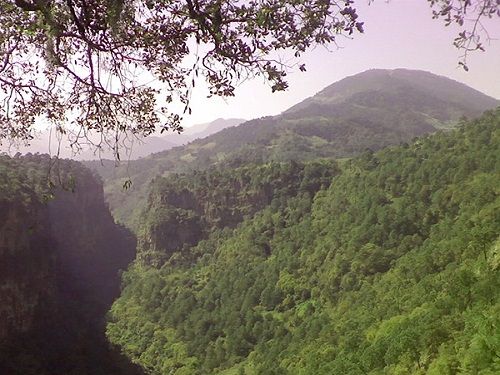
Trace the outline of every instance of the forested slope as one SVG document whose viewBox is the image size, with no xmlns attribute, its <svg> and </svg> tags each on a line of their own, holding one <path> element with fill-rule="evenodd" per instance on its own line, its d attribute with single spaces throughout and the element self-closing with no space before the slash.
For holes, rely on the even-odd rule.
<svg viewBox="0 0 500 375">
<path fill-rule="evenodd" d="M 377 150 L 389 145 L 396 145 L 443 128 L 453 128 L 462 116 L 473 117 L 480 115 L 484 110 L 492 109 L 499 105 L 499 101 L 453 80 L 426 72 L 401 69 L 391 70 L 371 70 L 344 79 L 329 86 L 316 95 L 294 106 L 280 115 L 251 120 L 234 127 L 228 128 L 201 140 L 116 167 L 114 162 L 108 161 L 88 163 L 104 178 L 106 195 L 115 217 L 131 228 L 137 229 L 137 207 L 145 205 L 149 181 L 158 175 L 207 169 L 216 164 L 235 168 L 249 163 L 286 162 L 291 160 L 304 161 L 320 157 L 329 158 L 341 158 L 355 156 L 367 149 Z M 129 190 L 123 191 L 124 182 L 129 179 L 133 183 Z"/>
<path fill-rule="evenodd" d="M 500 372 L 500 191 L 500 108 L 449 132 L 442 132 L 419 139 L 410 145 L 386 148 L 376 153 L 368 152 L 343 164 L 342 172 L 312 198 L 310 194 L 292 194 L 278 204 L 268 206 L 233 229 L 218 230 L 194 247 L 183 246 L 160 269 L 138 262 L 124 274 L 124 291 L 112 308 L 106 335 L 132 359 L 153 374 L 393 374 L 496 374 Z"/>
<path fill-rule="evenodd" d="M 158 177 L 152 181 L 147 205 L 143 209 L 139 231 L 138 258 L 150 265 L 160 265 L 174 253 L 191 246 L 208 237 L 218 230 L 234 228 L 245 219 L 250 219 L 254 214 L 267 206 L 278 207 L 286 205 L 288 199 L 300 194 L 312 196 L 320 189 L 328 186 L 333 176 L 340 172 L 337 162 L 329 160 L 318 160 L 313 162 L 301 163 L 296 162 L 282 163 L 272 163 L 261 165 L 249 165 L 235 169 L 220 167 L 215 167 L 205 171 L 170 175 L 166 177 Z"/>
<path fill-rule="evenodd" d="M 120 286 L 119 269 L 125 269 L 135 254 L 135 240 L 128 230 L 115 224 L 104 201 L 102 183 L 86 168 L 79 163 L 63 160 L 56 163 L 47 156 L 34 155 L 12 158 L 0 155 L 0 373 L 9 375 L 124 374 L 136 374 L 137 370 L 110 348 L 104 336 L 105 315 L 114 299 L 119 295 Z"/>
</svg>

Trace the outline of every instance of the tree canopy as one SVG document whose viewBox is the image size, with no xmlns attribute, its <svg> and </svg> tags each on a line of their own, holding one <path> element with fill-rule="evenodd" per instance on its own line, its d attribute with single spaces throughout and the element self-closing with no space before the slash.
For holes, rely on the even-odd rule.
<svg viewBox="0 0 500 375">
<path fill-rule="evenodd" d="M 338 36 L 364 32 L 353 0 L 252 0 L 248 1 L 226 0 L 187 0 L 181 1 L 133 0 L 0 0 L 0 101 L 0 141 L 11 138 L 30 140 L 35 122 L 40 121 L 52 123 L 61 134 L 73 129 L 73 147 L 89 141 L 88 133 L 92 131 L 102 135 L 95 146 L 113 148 L 118 159 L 121 135 L 148 135 L 157 130 L 181 131 L 180 121 L 184 112 L 190 112 L 189 100 L 197 78 L 205 78 L 211 95 L 228 96 L 234 95 L 235 86 L 244 79 L 260 75 L 269 80 L 273 91 L 287 89 L 286 74 L 293 67 L 305 70 L 297 58 L 310 47 L 335 43 Z M 447 24 L 457 23 L 463 26 L 467 16 L 477 20 L 455 40 L 456 46 L 465 50 L 481 49 L 481 18 L 500 16 L 500 6 L 497 0 L 428 0 L 436 18 L 443 18 Z M 282 59 L 285 52 L 293 56 L 292 62 Z M 173 103 L 182 103 L 180 109 Z"/>
<path fill-rule="evenodd" d="M 352 159 L 335 162 L 269 164 L 259 167 L 223 168 L 156 179 L 142 217 L 137 260 L 123 275 L 122 293 L 110 311 L 107 331 L 108 339 L 150 374 L 299 375 L 344 374 L 485 375 L 500 374 L 500 194 L 500 108 L 451 131 L 443 131 L 417 139 L 412 143 L 364 153 Z M 204 233 L 194 240 L 185 234 L 201 229 Z"/>
</svg>

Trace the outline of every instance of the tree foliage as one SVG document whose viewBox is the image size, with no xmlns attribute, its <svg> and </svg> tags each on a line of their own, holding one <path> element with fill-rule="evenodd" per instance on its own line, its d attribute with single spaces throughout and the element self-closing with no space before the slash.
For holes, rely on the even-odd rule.
<svg viewBox="0 0 500 375">
<path fill-rule="evenodd" d="M 115 136 L 112 145 L 118 147 L 116 136 L 122 132 L 147 135 L 159 128 L 180 130 L 180 115 L 172 113 L 169 104 L 177 97 L 185 106 L 184 111 L 189 111 L 189 95 L 198 74 L 204 76 L 213 95 L 233 96 L 235 84 L 250 76 L 263 75 L 270 81 L 273 91 L 286 89 L 286 64 L 281 61 L 279 51 L 289 50 L 297 56 L 313 45 L 334 42 L 337 35 L 363 30 L 350 1 L 293 1 L 273 0 L 244 2 L 212 0 L 161 1 L 101 0 L 1 0 L 0 5 L 0 54 L 2 61 L 0 68 L 3 103 L 0 119 L 1 137 L 29 138 L 32 125 L 39 116 L 60 126 L 68 120 L 77 131 L 77 139 L 92 130 Z M 161 83 L 160 88 L 167 91 L 161 103 L 157 103 L 158 89 L 139 78 L 145 72 Z"/>
<path fill-rule="evenodd" d="M 490 37 L 484 20 L 500 17 L 500 2 L 496 0 L 428 0 L 433 10 L 433 17 L 444 21 L 446 26 L 453 24 L 460 26 L 461 30 L 453 42 L 454 46 L 464 53 L 459 64 L 468 72 L 467 59 L 468 53 L 479 50 L 484 52 L 486 43 L 490 42 Z"/>
<path fill-rule="evenodd" d="M 190 112 L 189 99 L 197 77 L 204 76 L 212 95 L 229 96 L 234 94 L 235 86 L 245 78 L 261 75 L 269 80 L 273 91 L 287 89 L 286 76 L 289 67 L 284 55 L 291 54 L 296 58 L 313 46 L 335 43 L 337 36 L 363 32 L 353 0 L 254 0 L 250 1 L 208 0 L 159 1 L 154 0 L 0 0 L 0 101 L 0 138 L 30 139 L 36 120 L 54 124 L 59 132 L 72 134 L 72 143 L 77 149 L 85 142 L 113 149 L 118 160 L 120 145 L 126 136 L 147 135 L 157 130 L 171 129 L 180 131 L 181 112 Z M 471 16 L 475 21 L 471 30 L 463 32 L 454 43 L 467 51 L 484 48 L 480 41 L 482 19 L 499 15 L 499 3 L 494 0 L 433 0 L 429 3 L 435 10 L 435 17 L 468 26 L 466 19 Z M 98 141 L 88 136 L 91 131 L 101 135 Z M 185 107 L 177 112 L 175 104 L 178 100 Z"/>
</svg>

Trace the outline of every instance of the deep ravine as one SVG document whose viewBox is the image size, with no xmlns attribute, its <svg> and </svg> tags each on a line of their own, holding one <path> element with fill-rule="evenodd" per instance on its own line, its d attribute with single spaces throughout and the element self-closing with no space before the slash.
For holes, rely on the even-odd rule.
<svg viewBox="0 0 500 375">
<path fill-rule="evenodd" d="M 138 370 L 109 345 L 104 335 L 105 317 L 110 305 L 120 292 L 120 273 L 135 256 L 135 238 L 129 231 L 115 223 L 103 198 L 102 182 L 78 162 L 58 161 L 51 173 L 53 184 L 47 184 L 49 156 L 32 155 L 23 157 L 0 156 L 0 373 L 8 375 L 109 374 L 140 374 Z"/>
</svg>

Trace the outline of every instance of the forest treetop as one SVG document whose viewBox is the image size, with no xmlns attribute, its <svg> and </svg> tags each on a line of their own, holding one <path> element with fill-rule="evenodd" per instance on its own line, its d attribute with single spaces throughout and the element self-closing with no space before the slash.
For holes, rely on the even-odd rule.
<svg viewBox="0 0 500 375">
<path fill-rule="evenodd" d="M 353 0 L 250 0 L 246 1 L 230 0 L 0 0 L 0 141 L 7 139 L 31 139 L 36 121 L 52 123 L 60 133 L 72 131 L 72 146 L 78 148 L 91 141 L 97 148 L 112 148 L 118 160 L 122 136 L 146 136 L 157 130 L 182 131 L 180 124 L 183 113 L 190 112 L 189 99 L 198 77 L 204 77 L 211 95 L 233 96 L 236 85 L 243 80 L 259 75 L 269 80 L 272 91 L 287 89 L 286 74 L 293 67 L 306 70 L 297 60 L 303 52 L 316 45 L 328 45 L 336 42 L 336 37 L 364 31 Z M 447 24 L 456 23 L 462 26 L 468 17 L 477 20 L 455 40 L 455 45 L 465 51 L 481 49 L 481 19 L 500 16 L 500 3 L 496 0 L 428 0 L 436 18 L 443 18 Z M 89 138 L 89 131 L 102 135 L 97 142 Z M 284 54 L 292 54 L 293 60 L 284 59 Z M 174 103 L 181 103 L 180 111 Z"/>
</svg>

